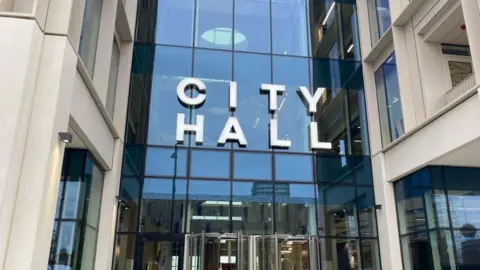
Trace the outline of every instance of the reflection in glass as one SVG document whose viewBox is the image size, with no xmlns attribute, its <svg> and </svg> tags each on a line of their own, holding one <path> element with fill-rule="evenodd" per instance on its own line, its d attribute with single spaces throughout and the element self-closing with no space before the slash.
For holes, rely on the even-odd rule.
<svg viewBox="0 0 480 270">
<path fill-rule="evenodd" d="M 153 145 L 167 145 L 172 146 L 176 144 L 176 121 L 178 112 L 186 114 L 186 119 L 189 119 L 189 111 L 180 104 L 177 97 L 176 88 L 179 82 L 184 78 L 191 77 L 191 61 L 192 53 L 191 49 L 162 46 L 156 46 L 151 87 L 150 107 L 148 133 L 148 144 Z M 188 135 L 184 135 L 185 140 L 188 144 Z"/>
<path fill-rule="evenodd" d="M 234 178 L 239 179 L 256 179 L 271 180 L 272 175 L 271 167 L 272 159 L 271 154 L 255 153 L 247 153 L 235 152 L 234 155 Z"/>
<path fill-rule="evenodd" d="M 278 139 L 291 141 L 291 146 L 288 151 L 299 152 L 309 152 L 309 139 L 308 127 L 310 123 L 310 118 L 306 107 L 297 94 L 297 90 L 300 85 L 309 88 L 308 63 L 308 59 L 291 57 L 273 56 L 273 83 L 285 85 L 286 90 L 282 95 L 277 97 L 277 112 L 274 117 L 278 120 Z M 267 100 L 266 94 L 264 99 Z"/>
<path fill-rule="evenodd" d="M 157 11 L 156 36 L 155 43 L 159 44 L 192 46 L 194 7 L 194 0 L 162 0 L 157 2 L 158 4 Z"/>
<path fill-rule="evenodd" d="M 171 176 L 175 175 L 179 177 L 186 176 L 187 155 L 187 151 L 184 149 L 177 149 L 177 151 L 173 148 L 155 148 L 151 147 L 147 148 L 146 159 L 145 171 L 145 175 Z M 177 164 L 175 168 L 175 160 L 176 158 Z"/>
<path fill-rule="evenodd" d="M 359 256 L 354 257 L 358 260 L 354 261 L 357 269 L 363 269 L 380 270 L 381 268 L 380 259 L 379 254 L 380 254 L 377 240 L 361 240 L 360 243 L 360 252 L 357 252 Z M 357 255 L 356 253 L 351 255 Z M 361 260 L 358 259 L 361 258 Z"/>
<path fill-rule="evenodd" d="M 389 4 L 389 0 L 376 0 L 376 12 L 378 24 L 378 33 L 377 35 L 379 39 L 388 29 L 391 25 L 391 21 Z"/>
<path fill-rule="evenodd" d="M 240 230 L 246 234 L 271 234 L 273 231 L 272 205 L 273 201 L 273 183 L 265 182 L 257 182 L 253 183 L 249 182 L 233 182 L 232 211 L 232 220 L 233 226 L 232 231 L 235 232 Z"/>
<path fill-rule="evenodd" d="M 318 229 L 320 235 L 333 236 L 357 236 L 357 212 L 356 205 L 355 188 L 352 186 L 339 186 L 327 185 L 323 186 L 321 184 L 318 188 Z"/>
<path fill-rule="evenodd" d="M 134 262 L 135 242 L 135 235 L 117 235 L 115 242 L 115 256 L 113 266 L 113 270 L 132 270 Z"/>
<path fill-rule="evenodd" d="M 172 180 L 168 179 L 144 179 L 143 192 L 141 215 L 141 224 L 140 228 L 142 232 L 181 233 L 183 230 L 184 219 L 183 221 L 184 211 L 184 207 L 186 203 L 187 185 L 187 181 L 176 179 Z"/>
<path fill-rule="evenodd" d="M 405 269 L 411 270 L 420 269 L 434 269 L 433 265 L 431 245 L 429 243 L 427 235 L 424 233 L 420 233 L 422 234 L 418 234 L 403 236 L 401 238 L 402 252 L 404 265 Z"/>
<path fill-rule="evenodd" d="M 302 155 L 280 154 L 275 154 L 275 176 L 277 181 L 298 181 L 313 182 L 312 155 Z"/>
<path fill-rule="evenodd" d="M 325 182 L 348 183 L 353 183 L 353 176 L 349 166 L 349 162 L 352 158 L 352 156 L 345 156 L 321 154 L 317 154 L 315 157 L 316 167 L 316 176 L 318 182 Z"/>
<path fill-rule="evenodd" d="M 139 207 L 140 185 L 140 180 L 134 177 L 123 177 L 121 180 L 121 185 L 119 197 L 124 201 L 127 207 L 119 207 L 118 211 L 117 220 L 117 231 L 122 232 L 135 232 L 137 229 L 137 224 Z"/>
<path fill-rule="evenodd" d="M 284 55 L 289 55 L 308 56 L 308 44 L 306 6 L 305 0 L 288 0 L 286 1 L 272 1 L 271 5 L 272 23 L 272 53 Z"/>
<path fill-rule="evenodd" d="M 230 115 L 229 108 L 229 85 L 232 75 L 232 54 L 229 52 L 195 49 L 194 73 L 194 77 L 200 79 L 205 83 L 207 96 L 206 100 L 201 107 L 193 110 L 192 119 L 196 119 L 196 115 L 204 115 L 204 141 L 202 146 L 207 147 L 217 147 L 217 141 Z M 231 144 L 227 142 L 224 147 L 229 149 Z"/>
<path fill-rule="evenodd" d="M 221 49 L 232 50 L 233 39 L 232 35 L 233 31 L 232 28 L 233 18 L 232 14 L 233 8 L 233 1 L 231 0 L 220 1 L 214 0 L 197 0 L 196 28 L 195 41 L 195 46 L 199 47 Z"/>
<path fill-rule="evenodd" d="M 270 56 L 246 53 L 234 53 L 234 79 L 237 83 L 237 107 L 233 115 L 238 118 L 240 125 L 248 143 L 247 150 L 269 150 L 269 138 L 268 127 L 271 116 L 268 110 L 268 100 L 264 95 L 260 95 L 260 87 L 262 83 L 269 83 L 271 80 L 271 60 Z M 238 145 L 234 144 L 234 149 L 239 149 Z M 258 3 L 256 2 L 248 1 L 252 3 Z"/>
<path fill-rule="evenodd" d="M 72 268 L 72 269 L 78 267 L 79 260 L 82 259 L 77 256 L 80 250 L 80 238 L 81 225 L 76 222 L 60 222 L 57 238 L 56 246 L 51 246 L 51 251 L 55 250 L 55 261 L 51 261 L 50 264 L 52 267 L 56 267 L 65 266 Z"/>
<path fill-rule="evenodd" d="M 208 151 L 192 150 L 191 155 L 191 176 L 194 177 L 222 178 L 228 178 L 230 175 L 230 153 L 226 151 Z"/>
<path fill-rule="evenodd" d="M 235 0 L 235 22 L 234 20 L 235 30 L 239 32 L 234 37 L 235 41 L 234 48 L 237 51 L 244 51 L 266 53 L 270 53 L 270 6 L 268 1 Z M 246 38 L 242 38 L 243 35 Z"/>
<path fill-rule="evenodd" d="M 350 239 L 333 239 L 325 238 L 320 241 L 320 245 L 321 257 L 323 261 L 323 265 L 322 269 L 329 270 L 343 270 L 352 269 L 356 270 L 365 269 L 369 268 L 360 268 L 361 259 L 360 259 L 361 251 L 358 250 L 359 245 L 358 240 Z"/>
<path fill-rule="evenodd" d="M 187 232 L 197 233 L 206 232 L 230 232 L 230 182 L 218 181 L 199 181 L 191 180 L 189 183 L 188 194 L 189 198 L 187 208 Z"/>
<path fill-rule="evenodd" d="M 316 234 L 315 225 L 315 198 L 313 185 L 277 183 L 274 190 L 275 194 L 276 220 L 276 232 L 279 233 L 307 234 L 314 235 Z"/>
<path fill-rule="evenodd" d="M 376 224 L 375 213 L 374 192 L 372 187 L 357 187 L 357 204 L 359 223 L 358 228 L 359 226 L 360 235 L 366 237 L 376 237 Z"/>
</svg>

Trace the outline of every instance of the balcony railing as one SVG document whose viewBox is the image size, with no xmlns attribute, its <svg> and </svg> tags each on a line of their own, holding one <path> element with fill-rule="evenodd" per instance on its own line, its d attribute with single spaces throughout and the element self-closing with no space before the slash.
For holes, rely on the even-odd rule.
<svg viewBox="0 0 480 270">
<path fill-rule="evenodd" d="M 460 97 L 475 86 L 476 84 L 475 78 L 475 74 L 471 73 L 473 74 L 471 74 L 456 85 L 445 93 L 444 95 L 440 97 L 436 104 L 436 111 L 440 110 Z"/>
</svg>

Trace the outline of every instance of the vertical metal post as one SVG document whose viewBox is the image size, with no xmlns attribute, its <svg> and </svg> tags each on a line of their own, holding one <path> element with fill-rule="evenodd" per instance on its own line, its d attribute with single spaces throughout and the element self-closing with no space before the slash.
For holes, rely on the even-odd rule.
<svg viewBox="0 0 480 270">
<path fill-rule="evenodd" d="M 184 268 L 185 270 L 190 269 L 191 269 L 190 265 L 191 261 L 190 244 L 190 240 L 191 238 L 189 234 L 187 234 L 185 235 L 184 246 L 184 264 L 183 262 Z"/>
<path fill-rule="evenodd" d="M 274 268 L 275 270 L 279 270 L 279 263 L 280 259 L 279 256 L 278 241 L 278 237 L 277 233 L 275 233 L 274 240 L 274 259 L 275 257 Z"/>
<path fill-rule="evenodd" d="M 198 261 L 200 265 L 196 267 L 198 268 L 196 269 L 203 270 L 204 270 L 204 260 L 205 250 L 204 252 L 205 246 L 205 234 L 203 231 L 201 234 L 200 248 L 199 246 L 200 252 L 199 257 L 200 257 Z"/>
</svg>

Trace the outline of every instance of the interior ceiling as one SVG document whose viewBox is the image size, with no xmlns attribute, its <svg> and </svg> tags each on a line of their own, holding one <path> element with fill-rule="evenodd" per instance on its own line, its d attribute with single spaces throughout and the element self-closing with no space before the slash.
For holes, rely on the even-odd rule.
<svg viewBox="0 0 480 270">
<path fill-rule="evenodd" d="M 480 167 L 480 139 L 476 139 L 476 140 L 440 157 L 432 162 L 432 165 L 444 165 L 448 166 L 471 167 Z"/>
</svg>

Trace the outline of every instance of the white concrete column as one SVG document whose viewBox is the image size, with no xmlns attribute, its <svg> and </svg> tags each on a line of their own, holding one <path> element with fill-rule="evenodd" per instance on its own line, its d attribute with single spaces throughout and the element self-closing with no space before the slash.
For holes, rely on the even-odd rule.
<svg viewBox="0 0 480 270">
<path fill-rule="evenodd" d="M 77 57 L 67 38 L 63 36 L 51 36 L 47 35 L 44 40 L 35 96 L 29 125 L 26 145 L 18 190 L 4 269 L 46 269 L 51 242 L 53 226 L 64 148 L 64 144 L 58 140 L 58 132 L 67 131 L 69 119 L 76 68 Z"/>
<path fill-rule="evenodd" d="M 472 62 L 475 73 L 475 77 L 477 84 L 480 83 L 480 32 L 478 31 L 478 27 L 480 20 L 480 0 L 461 0 L 462 8 L 464 16 L 468 37 L 471 54 Z"/>
<path fill-rule="evenodd" d="M 0 42 L 0 80 L 2 87 L 0 91 L 0 121 L 1 125 L 0 138 L 0 190 L 0 269 L 3 269 L 11 225 L 20 174 L 27 137 L 27 133 L 36 85 L 36 81 L 40 62 L 43 38 L 43 34 L 34 20 L 0 17 L 0 33 L 9 39 Z"/>
<path fill-rule="evenodd" d="M 372 167 L 376 204 L 382 205 L 382 209 L 376 211 L 377 215 L 378 233 L 380 250 L 382 265 L 382 269 L 397 270 L 402 270 L 402 260 L 400 248 L 399 235 L 397 220 L 396 207 L 393 183 L 386 182 L 386 176 L 384 155 L 383 153 L 379 153 L 372 158 Z"/>
<path fill-rule="evenodd" d="M 114 158 L 113 159 L 112 170 L 105 173 L 101 206 L 101 213 L 98 228 L 98 234 L 94 269 L 110 269 L 112 264 L 112 255 L 114 251 L 115 233 L 117 214 L 117 210 L 118 202 L 116 198 L 119 192 L 123 155 L 123 149 L 124 145 L 122 140 L 117 139 L 115 142 Z"/>
</svg>

